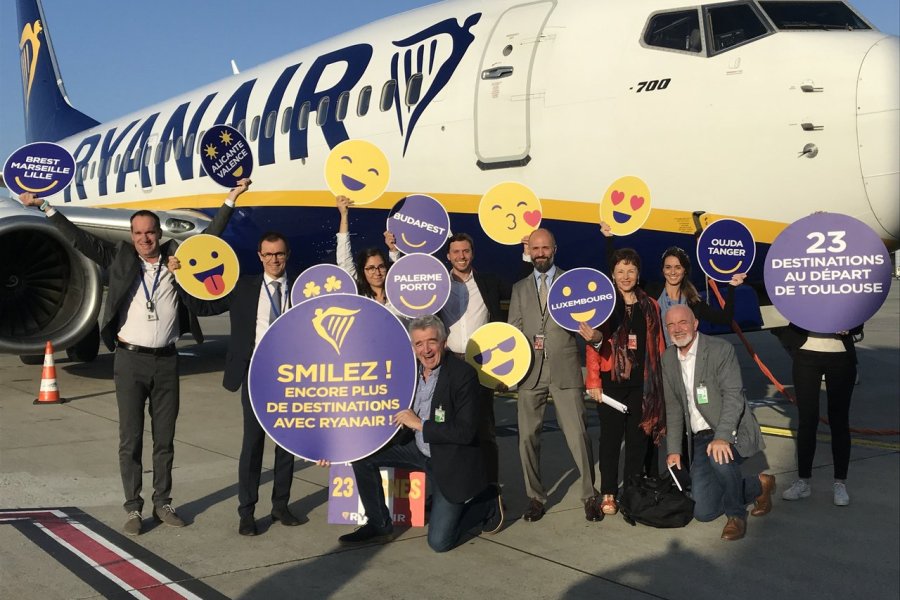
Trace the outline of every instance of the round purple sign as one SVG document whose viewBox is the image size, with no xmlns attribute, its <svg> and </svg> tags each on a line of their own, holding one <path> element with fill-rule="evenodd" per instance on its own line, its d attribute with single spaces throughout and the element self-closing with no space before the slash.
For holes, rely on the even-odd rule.
<svg viewBox="0 0 900 600">
<path fill-rule="evenodd" d="M 319 264 L 308 268 L 295 280 L 291 292 L 291 305 L 296 305 L 306 300 L 323 295 L 334 294 L 357 294 L 357 288 L 354 280 L 348 273 L 336 265 L 328 264 Z"/>
<path fill-rule="evenodd" d="M 411 406 L 415 387 L 416 362 L 406 330 L 401 322 L 382 305 L 363 296 L 336 294 L 309 299 L 289 310 L 269 327 L 254 352 L 249 369 L 249 390 L 252 407 L 261 426 L 276 443 L 299 457 L 312 461 L 327 460 L 336 463 L 353 462 L 374 453 L 388 442 L 399 428 L 391 423 L 391 416 Z"/>
<path fill-rule="evenodd" d="M 450 293 L 450 276 L 445 266 L 437 259 L 430 255 L 418 253 L 404 255 L 392 266 L 386 277 L 385 292 L 389 301 L 397 311 L 407 317 L 414 318 L 421 316 L 435 314 L 445 305 Z"/>
<path fill-rule="evenodd" d="M 75 162 L 73 156 L 64 148 L 51 142 L 35 142 L 21 147 L 9 156 L 3 168 L 3 178 L 6 185 L 12 192 L 18 195 L 29 192 L 45 198 L 65 189 L 75 176 Z"/>
<path fill-rule="evenodd" d="M 697 252 L 698 262 L 701 268 L 708 277 L 718 282 L 729 282 L 735 274 L 749 272 L 755 258 L 755 240 L 749 229 L 741 222 L 731 219 L 721 219 L 711 224 L 702 232 L 697 242 Z"/>
<path fill-rule="evenodd" d="M 559 326 L 570 331 L 578 331 L 580 323 L 586 323 L 592 328 L 596 328 L 608 319 L 615 305 L 615 291 L 612 283 L 606 275 L 594 269 L 588 268 L 577 268 L 565 272 L 558 276 L 549 289 L 547 301 L 550 315 Z"/>
<path fill-rule="evenodd" d="M 442 247 L 450 233 L 449 228 L 449 217 L 445 208 L 434 198 L 424 195 L 410 195 L 397 202 L 390 212 L 387 221 L 387 230 L 394 234 L 396 246 L 405 254 L 419 253 L 432 254 Z"/>
<path fill-rule="evenodd" d="M 226 125 L 215 125 L 204 134 L 200 142 L 200 150 L 201 162 L 205 171 L 213 181 L 227 188 L 234 188 L 240 179 L 249 178 L 253 168 L 253 156 L 248 142 L 238 130 Z"/>
<path fill-rule="evenodd" d="M 804 329 L 821 333 L 831 333 L 849 330 L 865 322 L 881 307 L 889 292 L 891 273 L 890 259 L 882 241 L 872 229 L 857 219 L 837 213 L 817 213 L 792 223 L 774 240 L 767 254 L 764 275 L 766 290 L 774 305 L 783 316 Z"/>
</svg>

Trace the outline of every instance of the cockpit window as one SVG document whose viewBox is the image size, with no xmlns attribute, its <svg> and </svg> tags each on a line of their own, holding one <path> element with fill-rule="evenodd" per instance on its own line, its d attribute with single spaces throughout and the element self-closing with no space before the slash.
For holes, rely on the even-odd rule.
<svg viewBox="0 0 900 600">
<path fill-rule="evenodd" d="M 760 5 L 777 28 L 784 30 L 825 30 L 840 29 L 845 30 L 864 29 L 871 29 L 849 7 L 842 2 L 832 1 L 817 2 L 813 1 L 777 2 L 769 1 L 761 1 Z"/>
<path fill-rule="evenodd" d="M 701 33 L 698 13 L 696 9 L 656 14 L 650 20 L 645 30 L 644 41 L 647 45 L 651 46 L 698 53 L 702 51 Z"/>
<path fill-rule="evenodd" d="M 708 22 L 711 29 L 712 53 L 718 53 L 738 45 L 763 36 L 767 34 L 768 30 L 757 13 L 748 3 L 735 4 L 706 7 Z"/>
</svg>

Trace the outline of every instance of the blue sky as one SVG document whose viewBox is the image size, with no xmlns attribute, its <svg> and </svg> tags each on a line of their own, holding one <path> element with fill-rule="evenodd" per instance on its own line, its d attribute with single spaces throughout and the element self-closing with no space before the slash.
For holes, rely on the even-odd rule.
<svg viewBox="0 0 900 600">
<path fill-rule="evenodd" d="M 337 0 L 330 2 L 219 0 L 156 0 L 149 2 L 94 0 L 44 0 L 44 12 L 70 100 L 77 109 L 102 122 L 230 75 L 230 59 L 235 59 L 240 68 L 245 69 L 382 17 L 432 3 L 431 0 Z M 25 142 L 15 0 L 0 0 L 0 78 L 3 82 L 0 98 L 0 161 Z M 881 30 L 896 35 L 900 32 L 900 0 L 859 0 L 853 4 Z"/>
</svg>

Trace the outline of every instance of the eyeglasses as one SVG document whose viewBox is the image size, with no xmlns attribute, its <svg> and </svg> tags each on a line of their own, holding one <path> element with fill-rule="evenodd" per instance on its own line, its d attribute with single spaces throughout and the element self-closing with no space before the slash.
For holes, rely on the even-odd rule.
<svg viewBox="0 0 900 600">
<path fill-rule="evenodd" d="M 368 273 L 375 273 L 376 271 L 385 272 L 389 269 L 386 264 L 379 265 L 372 265 L 364 267 L 364 271 Z"/>
<path fill-rule="evenodd" d="M 484 365 L 490 362 L 492 358 L 492 354 L 496 349 L 506 353 L 510 352 L 516 347 L 516 340 L 513 336 L 502 341 L 495 346 L 487 349 L 473 356 L 473 360 L 480 365 Z"/>
<path fill-rule="evenodd" d="M 286 258 L 287 254 L 286 252 L 276 252 L 274 253 L 268 252 L 264 253 L 260 253 L 260 255 L 265 261 L 269 261 L 275 258 L 282 260 Z"/>
</svg>

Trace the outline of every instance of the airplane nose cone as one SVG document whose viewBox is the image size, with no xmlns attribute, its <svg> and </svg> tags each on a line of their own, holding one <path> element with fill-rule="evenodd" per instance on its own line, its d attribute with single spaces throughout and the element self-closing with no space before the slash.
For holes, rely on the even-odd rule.
<svg viewBox="0 0 900 600">
<path fill-rule="evenodd" d="M 885 37 L 872 46 L 866 55 L 860 69 L 857 87 L 857 127 L 860 163 L 864 184 L 871 210 L 882 229 L 879 233 L 900 240 L 900 134 L 900 41 L 899 37 Z"/>
</svg>

